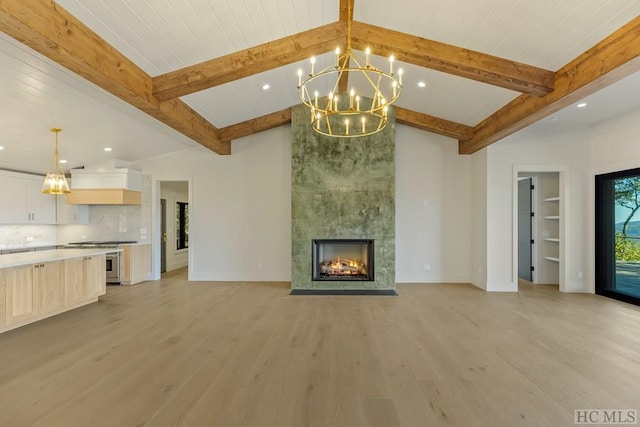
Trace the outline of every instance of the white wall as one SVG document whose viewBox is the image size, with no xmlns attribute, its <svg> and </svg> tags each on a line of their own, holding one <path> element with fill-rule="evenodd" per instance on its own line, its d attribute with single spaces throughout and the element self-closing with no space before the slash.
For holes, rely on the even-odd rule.
<svg viewBox="0 0 640 427">
<path fill-rule="evenodd" d="M 290 126 L 283 126 L 232 142 L 232 156 L 219 156 L 201 147 L 135 164 L 154 180 L 190 180 L 191 189 L 190 212 L 190 249 L 189 280 L 236 280 L 241 281 L 262 280 L 289 281 L 291 276 L 291 150 Z M 403 126 L 397 126 L 396 225 L 396 282 L 468 282 L 470 278 L 470 156 L 457 156 L 457 143 L 450 139 Z M 430 264 L 431 270 L 425 270 L 423 264 Z"/>
<path fill-rule="evenodd" d="M 166 254 L 166 272 L 188 266 L 188 248 L 178 250 L 176 246 L 177 237 L 176 234 L 177 214 L 176 207 L 176 202 L 189 203 L 188 186 L 188 182 L 184 181 L 163 181 L 161 184 L 161 198 L 166 200 L 166 231 L 167 235 Z"/>
<path fill-rule="evenodd" d="M 417 282 L 470 282 L 471 258 L 470 237 L 471 221 L 470 156 L 458 156 L 458 143 L 452 139 L 397 124 L 396 132 L 396 283 Z"/>
<path fill-rule="evenodd" d="M 514 185 L 518 170 L 537 171 L 549 171 L 565 169 L 568 192 L 560 194 L 563 200 L 565 222 L 564 239 L 566 258 L 561 266 L 561 278 L 561 290 L 568 292 L 587 292 L 590 288 L 584 274 L 588 266 L 586 250 L 588 235 L 588 199 L 585 193 L 588 188 L 589 151 L 585 149 L 589 143 L 589 130 L 557 130 L 545 132 L 527 129 L 487 147 L 487 291 L 517 291 L 517 280 L 515 272 L 513 211 Z"/>
<path fill-rule="evenodd" d="M 291 138 L 289 126 L 283 126 L 233 142 L 232 156 L 221 156 L 201 147 L 163 157 L 145 160 L 136 165 L 146 174 L 152 175 L 152 180 L 169 180 L 173 177 L 190 181 L 191 192 L 190 209 L 190 243 L 189 280 L 243 281 L 258 280 L 289 281 L 291 272 L 290 181 Z M 159 215 L 154 215 L 154 227 L 158 226 Z M 154 256 L 154 272 L 160 257 Z M 152 231 L 152 240 L 157 238 Z"/>
<path fill-rule="evenodd" d="M 482 289 L 487 289 L 487 150 L 483 149 L 471 155 L 471 207 L 470 211 L 471 217 L 471 231 L 470 235 L 471 241 L 471 283 Z"/>
</svg>

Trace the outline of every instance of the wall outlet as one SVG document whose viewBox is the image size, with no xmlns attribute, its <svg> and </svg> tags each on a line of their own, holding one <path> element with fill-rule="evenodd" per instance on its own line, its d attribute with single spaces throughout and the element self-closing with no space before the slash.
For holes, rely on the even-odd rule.
<svg viewBox="0 0 640 427">
<path fill-rule="evenodd" d="M 577 275 L 579 279 L 582 279 L 583 277 L 583 272 L 581 271 L 579 271 Z"/>
<path fill-rule="evenodd" d="M 423 269 L 424 267 L 424 271 L 430 271 L 431 269 L 431 265 L 429 264 L 424 264 Z"/>
<path fill-rule="evenodd" d="M 260 263 L 258 263 L 258 267 L 260 271 L 261 270 L 263 269 L 263 265 L 260 261 Z"/>
</svg>

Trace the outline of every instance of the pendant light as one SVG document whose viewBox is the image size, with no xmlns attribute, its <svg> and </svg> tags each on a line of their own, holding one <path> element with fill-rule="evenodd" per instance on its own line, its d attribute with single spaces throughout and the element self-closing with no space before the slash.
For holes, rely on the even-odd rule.
<svg viewBox="0 0 640 427">
<path fill-rule="evenodd" d="M 58 133 L 63 130 L 59 128 L 52 128 L 51 131 L 55 133 L 55 149 L 53 159 L 44 181 L 42 189 L 42 193 L 55 195 L 62 194 L 68 194 L 70 191 L 66 178 L 64 174 L 64 170 L 60 168 L 58 146 Z"/>
</svg>

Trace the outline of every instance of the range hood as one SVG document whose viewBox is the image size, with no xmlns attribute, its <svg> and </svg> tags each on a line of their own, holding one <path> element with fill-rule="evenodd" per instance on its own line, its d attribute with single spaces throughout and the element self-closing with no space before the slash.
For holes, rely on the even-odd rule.
<svg viewBox="0 0 640 427">
<path fill-rule="evenodd" d="M 97 205 L 141 205 L 142 175 L 140 171 L 124 168 L 114 168 L 112 169 L 71 169 L 71 193 L 66 195 L 66 204 L 72 204 Z"/>
</svg>

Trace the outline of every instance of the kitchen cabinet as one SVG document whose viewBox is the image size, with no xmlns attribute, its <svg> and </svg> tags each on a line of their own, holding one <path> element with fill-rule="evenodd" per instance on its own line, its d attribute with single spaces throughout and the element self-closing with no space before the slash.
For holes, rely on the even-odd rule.
<svg viewBox="0 0 640 427">
<path fill-rule="evenodd" d="M 62 261 L 52 261 L 54 262 L 41 263 L 33 265 L 33 286 L 34 296 L 36 303 L 37 314 L 42 315 L 58 311 L 64 307 L 64 265 Z"/>
<path fill-rule="evenodd" d="M 104 255 L 96 255 L 70 259 L 65 260 L 65 283 L 64 287 L 65 307 L 71 307 L 89 299 L 94 299 L 106 293 L 106 263 Z"/>
<path fill-rule="evenodd" d="M 0 333 L 85 305 L 97 301 L 98 297 L 106 293 L 106 271 L 105 252 L 101 249 L 94 250 L 84 249 L 60 249 L 56 250 L 39 251 L 9 255 L 3 255 L 0 259 Z"/>
<path fill-rule="evenodd" d="M 3 203 L 0 212 L 0 223 L 5 224 L 56 224 L 56 197 L 41 192 L 42 185 L 44 177 L 32 175 L 4 171 L 0 171 L 0 199 Z"/>
<path fill-rule="evenodd" d="M 4 326 L 6 322 L 6 292 L 5 271 L 0 269 L 0 329 Z"/>
<path fill-rule="evenodd" d="M 88 256 L 83 258 L 83 274 L 86 285 L 88 298 L 96 298 L 99 296 L 106 294 L 106 260 L 104 255 L 99 256 Z"/>
<path fill-rule="evenodd" d="M 84 271 L 83 267 L 84 263 L 83 257 L 79 258 L 75 258 L 64 260 L 64 267 L 65 272 L 64 281 L 64 296 L 65 306 L 68 307 L 74 306 L 86 300 L 88 292 L 84 280 Z"/>
<path fill-rule="evenodd" d="M 6 314 L 6 325 L 10 325 L 36 316 L 37 312 L 33 290 L 33 271 L 34 269 L 32 265 L 26 265 L 4 269 L 6 292 L 5 298 L 6 298 L 5 306 Z"/>
<path fill-rule="evenodd" d="M 150 250 L 151 244 L 135 244 L 133 245 L 121 245 L 122 251 L 120 257 L 120 269 L 121 283 L 124 285 L 133 285 L 145 281 L 150 273 L 150 258 L 151 252 Z"/>
</svg>

